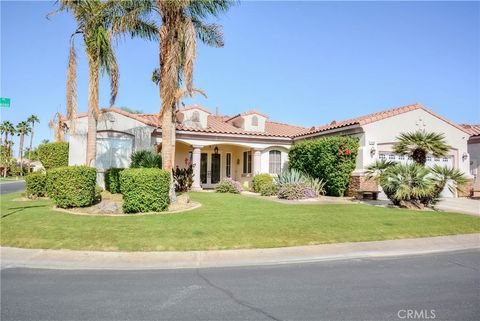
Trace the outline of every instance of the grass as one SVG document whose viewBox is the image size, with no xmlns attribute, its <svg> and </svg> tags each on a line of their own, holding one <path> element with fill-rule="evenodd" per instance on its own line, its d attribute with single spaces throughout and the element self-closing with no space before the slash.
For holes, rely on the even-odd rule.
<svg viewBox="0 0 480 321">
<path fill-rule="evenodd" d="M 480 232 L 480 218 L 461 214 L 437 212 L 424 212 L 399 209 L 385 208 L 354 204 L 342 205 L 291 205 L 240 195 L 208 193 L 190 193 L 191 199 L 203 204 L 202 208 L 178 214 L 122 217 L 80 216 L 51 210 L 52 204 L 51 200 L 27 201 L 13 201 L 21 195 L 17 193 L 1 197 L 1 245 L 27 248 L 140 251 L 173 250 L 193 250 L 278 247 L 339 242 L 350 242 L 422 237 Z"/>
</svg>

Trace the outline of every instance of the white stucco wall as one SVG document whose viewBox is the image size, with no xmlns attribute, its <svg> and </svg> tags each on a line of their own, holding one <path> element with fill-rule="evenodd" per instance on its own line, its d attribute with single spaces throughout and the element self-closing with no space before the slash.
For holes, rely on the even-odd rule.
<svg viewBox="0 0 480 321">
<path fill-rule="evenodd" d="M 452 147 L 448 156 L 453 157 L 453 162 L 454 166 L 464 172 L 469 178 L 469 166 L 470 162 L 469 158 L 462 160 L 462 155 L 468 152 L 467 147 L 468 134 L 452 125 L 421 109 L 411 111 L 362 126 L 364 133 L 361 146 L 361 154 L 363 158 L 357 166 L 357 170 L 364 169 L 378 158 L 379 152 L 384 151 L 391 151 L 394 143 L 397 141 L 397 137 L 402 133 L 407 132 L 412 132 L 421 129 L 431 132 L 444 133 L 446 142 Z M 376 151 L 375 155 L 370 154 L 370 150 L 373 145 Z"/>
<path fill-rule="evenodd" d="M 472 138 L 472 142 L 468 144 L 468 152 L 470 156 L 470 173 L 475 176 L 478 177 L 480 174 L 480 138 L 478 138 L 474 143 Z"/>
<path fill-rule="evenodd" d="M 136 120 L 119 114 L 114 112 L 107 112 L 100 115 L 97 125 L 97 131 L 114 131 L 129 134 L 134 136 L 134 140 L 133 151 L 148 149 L 152 147 L 151 133 L 153 132 L 154 128 Z M 87 117 L 80 117 L 75 122 L 75 133 L 70 133 L 69 142 L 69 165 L 86 165 L 87 134 Z"/>
<path fill-rule="evenodd" d="M 194 108 L 186 110 L 182 111 L 183 110 L 180 111 L 178 116 L 177 116 L 179 120 L 183 125 L 187 127 L 202 128 L 207 128 L 208 126 L 208 115 L 210 114 L 201 109 L 195 108 Z M 196 114 L 198 115 L 198 122 L 196 118 L 196 117 L 193 116 Z"/>
</svg>

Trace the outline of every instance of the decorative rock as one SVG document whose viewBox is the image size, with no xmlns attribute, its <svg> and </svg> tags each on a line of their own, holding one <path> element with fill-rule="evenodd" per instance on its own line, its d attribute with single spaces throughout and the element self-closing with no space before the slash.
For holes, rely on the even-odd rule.
<svg viewBox="0 0 480 321">
<path fill-rule="evenodd" d="M 112 213 L 116 213 L 118 209 L 118 206 L 116 202 L 112 201 L 102 201 L 101 203 L 97 205 L 98 211 L 101 213 L 105 213 L 107 214 Z"/>
<path fill-rule="evenodd" d="M 180 204 L 186 204 L 190 203 L 190 200 L 188 194 L 183 194 L 177 197 L 177 203 Z"/>
</svg>

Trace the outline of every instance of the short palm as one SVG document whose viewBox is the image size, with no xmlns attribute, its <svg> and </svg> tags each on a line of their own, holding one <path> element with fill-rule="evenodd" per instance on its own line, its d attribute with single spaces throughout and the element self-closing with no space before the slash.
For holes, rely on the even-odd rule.
<svg viewBox="0 0 480 321">
<path fill-rule="evenodd" d="M 441 157 L 446 156 L 450 148 L 450 146 L 446 143 L 444 135 L 440 133 L 421 131 L 403 133 L 398 137 L 398 141 L 394 146 L 393 151 L 398 154 L 403 155 L 407 155 L 413 159 L 417 164 L 425 165 L 427 155 L 431 154 L 436 157 Z"/>
</svg>

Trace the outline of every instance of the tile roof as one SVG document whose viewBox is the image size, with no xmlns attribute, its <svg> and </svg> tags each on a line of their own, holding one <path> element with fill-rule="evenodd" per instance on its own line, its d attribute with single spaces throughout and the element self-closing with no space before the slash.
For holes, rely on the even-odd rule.
<svg viewBox="0 0 480 321">
<path fill-rule="evenodd" d="M 479 136 L 480 134 L 480 124 L 460 124 L 460 126 L 467 130 L 470 134 L 472 136 Z"/>
<path fill-rule="evenodd" d="M 357 125 L 361 126 L 378 121 L 414 110 L 421 109 L 444 121 L 457 128 L 463 131 L 469 133 L 466 129 L 452 122 L 428 109 L 419 103 L 408 105 L 395 108 L 362 116 L 341 121 L 334 121 L 329 124 L 318 127 L 313 127 L 306 131 L 299 133 L 294 137 L 297 137 L 319 133 L 329 130 L 345 127 L 353 125 Z"/>
</svg>

